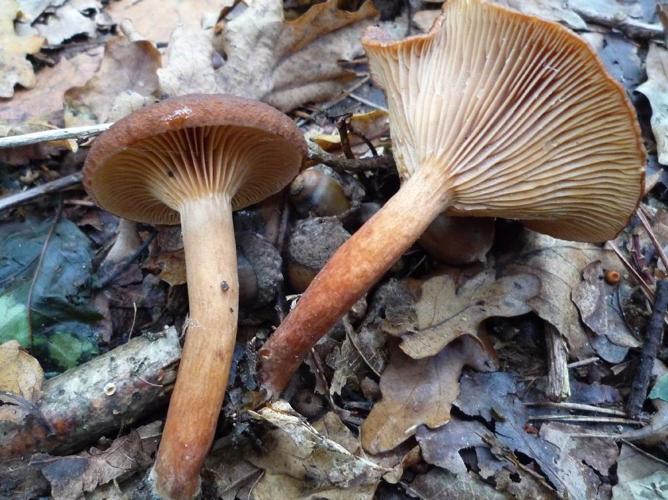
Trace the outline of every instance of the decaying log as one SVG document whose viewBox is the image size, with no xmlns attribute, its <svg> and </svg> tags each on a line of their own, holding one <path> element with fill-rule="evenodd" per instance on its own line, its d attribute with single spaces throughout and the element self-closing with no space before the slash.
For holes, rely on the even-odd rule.
<svg viewBox="0 0 668 500">
<path fill-rule="evenodd" d="M 45 382 L 41 399 L 35 404 L 9 394 L 0 394 L 0 404 L 11 405 L 12 420 L 0 420 L 0 460 L 29 455 L 36 452 L 66 453 L 78 450 L 106 434 L 113 438 L 117 432 L 166 402 L 172 388 L 181 351 L 176 330 L 172 327 L 160 333 L 143 335 L 94 359 Z"/>
</svg>

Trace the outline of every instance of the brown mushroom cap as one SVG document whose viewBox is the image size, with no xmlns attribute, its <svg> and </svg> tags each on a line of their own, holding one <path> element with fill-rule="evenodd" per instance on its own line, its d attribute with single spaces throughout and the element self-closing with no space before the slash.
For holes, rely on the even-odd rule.
<svg viewBox="0 0 668 500">
<path fill-rule="evenodd" d="M 142 109 L 120 120 L 96 140 L 87 157 L 84 169 L 84 186 L 100 205 L 109 211 L 128 219 L 155 224 L 175 224 L 179 222 L 179 207 L 186 200 L 223 193 L 230 196 L 233 209 L 239 209 L 257 202 L 282 189 L 298 174 L 307 149 L 302 135 L 289 117 L 266 104 L 233 96 L 200 94 L 172 98 Z"/>
<path fill-rule="evenodd" d="M 460 215 L 502 217 L 521 220 L 532 229 L 568 240 L 601 241 L 613 238 L 626 224 L 642 196 L 645 154 L 635 113 L 622 87 L 605 71 L 604 66 L 586 42 L 560 25 L 477 0 L 449 0 L 429 34 L 394 42 L 378 29 L 369 30 L 363 40 L 374 79 L 387 90 L 394 151 L 400 174 L 404 180 L 420 168 L 440 169 L 443 188 L 452 199 L 448 212 Z"/>
</svg>

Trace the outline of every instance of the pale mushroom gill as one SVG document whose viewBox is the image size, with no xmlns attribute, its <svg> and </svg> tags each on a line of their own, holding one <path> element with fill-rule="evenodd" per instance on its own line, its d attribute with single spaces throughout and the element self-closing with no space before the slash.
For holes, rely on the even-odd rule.
<svg viewBox="0 0 668 500">
<path fill-rule="evenodd" d="M 601 63 L 582 39 L 560 26 L 507 10 L 475 0 L 451 0 L 429 34 L 398 42 L 388 42 L 380 31 L 370 31 L 364 40 L 373 77 L 386 90 L 390 112 L 394 152 L 401 177 L 406 178 L 419 168 L 432 168 L 440 172 L 441 181 L 452 197 L 451 213 L 504 217 L 523 220 L 529 227 L 565 239 L 596 241 L 614 237 L 624 226 L 641 193 L 644 167 L 644 153 L 634 112 L 621 86 L 605 73 Z"/>
</svg>

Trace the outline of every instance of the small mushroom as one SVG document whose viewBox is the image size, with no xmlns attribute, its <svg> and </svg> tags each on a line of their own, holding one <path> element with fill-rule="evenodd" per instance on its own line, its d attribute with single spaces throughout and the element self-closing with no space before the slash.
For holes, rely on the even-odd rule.
<svg viewBox="0 0 668 500">
<path fill-rule="evenodd" d="M 388 102 L 394 155 L 403 185 L 381 210 L 343 245 L 313 281 L 296 306 L 260 351 L 264 389 L 275 395 L 283 389 L 309 349 L 377 281 L 442 211 L 477 217 L 501 217 L 520 220 L 529 228 L 564 240 L 603 241 L 614 237 L 626 225 L 642 194 L 645 154 L 635 112 L 622 87 L 607 73 L 598 57 L 582 39 L 562 26 L 478 0 L 451 0 L 444 4 L 443 12 L 429 33 L 395 42 L 377 28 L 370 28 L 363 40 L 373 77 L 385 90 Z"/>
<path fill-rule="evenodd" d="M 236 336 L 239 291 L 232 211 L 255 203 L 284 188 L 300 170 L 306 148 L 302 135 L 288 116 L 265 104 L 235 97 L 216 95 L 191 95 L 171 99 L 143 108 L 117 122 L 94 142 L 84 166 L 84 186 L 102 207 L 119 216 L 135 221 L 154 224 L 181 224 L 186 261 L 190 314 L 184 348 L 152 476 L 156 492 L 164 498 L 192 498 L 199 490 L 199 471 L 212 442 L 226 387 Z"/>
<path fill-rule="evenodd" d="M 495 226 L 495 220 L 489 218 L 455 217 L 440 213 L 432 222 L 418 240 L 419 243 L 427 253 L 442 262 L 453 265 L 460 265 L 479 261 L 484 262 L 487 254 L 494 242 Z"/>
</svg>

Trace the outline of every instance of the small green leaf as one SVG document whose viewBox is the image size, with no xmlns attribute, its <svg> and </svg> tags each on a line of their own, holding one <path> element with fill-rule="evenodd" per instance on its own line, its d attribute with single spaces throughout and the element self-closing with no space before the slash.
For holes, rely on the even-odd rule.
<svg viewBox="0 0 668 500">
<path fill-rule="evenodd" d="M 658 379 L 654 386 L 649 394 L 649 399 L 660 399 L 668 402 L 668 374 L 664 374 Z"/>
<path fill-rule="evenodd" d="M 24 347 L 29 347 L 30 329 L 28 320 L 27 307 L 23 304 L 16 301 L 11 294 L 0 295 L 0 344 L 12 340 L 16 340 Z"/>
</svg>

